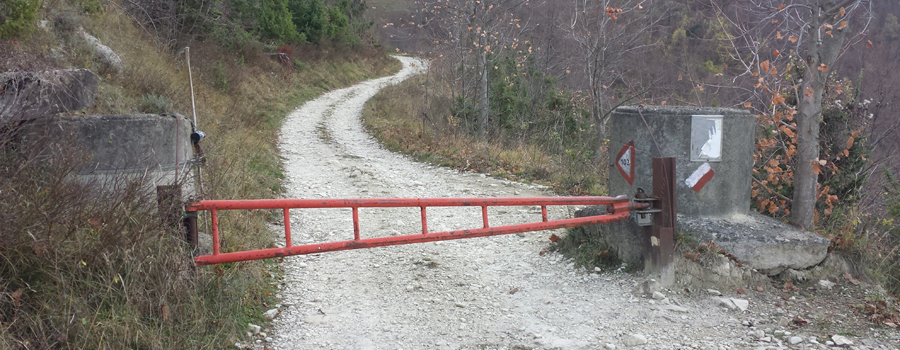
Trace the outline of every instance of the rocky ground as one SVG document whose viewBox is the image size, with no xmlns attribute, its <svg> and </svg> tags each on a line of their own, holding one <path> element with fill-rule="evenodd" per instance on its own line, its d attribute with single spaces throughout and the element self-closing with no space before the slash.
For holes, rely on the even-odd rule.
<svg viewBox="0 0 900 350">
<path fill-rule="evenodd" d="M 267 315 L 274 320 L 271 329 L 250 326 L 240 347 L 266 349 L 774 349 L 824 349 L 829 348 L 900 349 L 900 330 L 867 320 L 866 308 L 879 293 L 869 285 L 845 278 L 830 278 L 832 284 L 813 281 L 795 286 L 773 281 L 740 289 L 685 286 L 662 289 L 637 274 L 624 272 L 626 268 L 607 271 L 585 270 L 555 252 L 546 252 L 551 232 L 543 232 L 338 252 L 285 258 L 279 303 Z M 288 198 L 445 197 L 468 197 L 551 196 L 544 188 L 421 164 L 384 150 L 363 129 L 358 118 L 365 101 L 382 87 L 422 71 L 423 62 L 399 56 L 405 67 L 397 75 L 330 92 L 298 109 L 288 117 L 282 130 L 281 147 L 286 164 Z M 349 209 L 292 210 L 293 244 L 352 239 L 352 223 Z M 362 237 L 416 233 L 420 229 L 418 209 L 364 209 L 360 210 Z M 481 227 L 480 208 L 428 209 L 430 231 Z M 491 208 L 491 225 L 540 221 L 540 208 Z M 576 208 L 551 208 L 550 217 L 571 217 Z"/>
</svg>

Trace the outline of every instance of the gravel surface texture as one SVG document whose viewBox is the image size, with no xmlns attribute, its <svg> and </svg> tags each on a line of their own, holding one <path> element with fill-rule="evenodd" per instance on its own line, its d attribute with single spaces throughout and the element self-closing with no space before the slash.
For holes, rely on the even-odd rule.
<svg viewBox="0 0 900 350">
<path fill-rule="evenodd" d="M 271 330 L 250 326 L 244 347 L 275 349 L 759 349 L 771 348 L 816 349 L 828 347 L 823 339 L 776 325 L 777 316 L 760 316 L 754 296 L 736 295 L 738 299 L 749 299 L 749 312 L 724 304 L 704 291 L 691 293 L 662 289 L 648 296 L 639 292 L 640 276 L 619 271 L 590 271 L 578 267 L 557 253 L 544 253 L 550 233 L 563 234 L 561 230 L 298 256 L 283 259 L 284 276 L 277 306 L 267 315 L 273 318 Z M 427 165 L 387 151 L 365 132 L 358 118 L 365 102 L 383 87 L 423 71 L 425 63 L 414 58 L 398 57 L 405 67 L 395 76 L 372 80 L 326 94 L 291 113 L 282 129 L 281 148 L 285 163 L 287 198 L 467 197 L 552 196 L 545 188 Z M 350 209 L 295 210 L 291 212 L 294 245 L 353 239 Z M 362 237 L 387 236 L 420 232 L 419 209 L 362 209 L 360 215 Z M 430 232 L 481 226 L 480 208 L 437 208 L 427 211 Z M 540 221 L 540 208 L 491 208 L 490 225 Z M 848 336 L 856 348 L 895 349 L 889 338 L 864 344 L 858 337 Z M 550 218 L 572 217 L 576 208 L 550 207 Z"/>
</svg>

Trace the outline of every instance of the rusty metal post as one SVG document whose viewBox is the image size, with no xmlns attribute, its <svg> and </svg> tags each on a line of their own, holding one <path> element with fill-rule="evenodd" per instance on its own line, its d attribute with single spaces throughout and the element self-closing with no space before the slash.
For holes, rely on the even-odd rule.
<svg viewBox="0 0 900 350">
<path fill-rule="evenodd" d="M 189 244 L 192 250 L 196 250 L 198 245 L 198 212 L 194 211 L 186 211 L 184 217 L 182 220 L 182 224 L 184 228 L 185 237 L 185 241 Z"/>
<path fill-rule="evenodd" d="M 653 225 L 644 227 L 643 233 L 644 257 L 644 271 L 647 276 L 659 276 L 659 281 L 662 286 L 670 286 L 674 284 L 674 234 L 676 219 L 676 213 L 675 202 L 676 198 L 675 185 L 675 158 L 652 158 L 652 195 L 655 199 L 655 208 L 661 211 L 653 216 Z"/>
<path fill-rule="evenodd" d="M 157 194 L 158 212 L 160 216 L 161 222 L 165 227 L 176 227 L 182 216 L 183 205 L 181 202 L 181 195 L 182 193 L 180 185 L 162 185 L 156 187 Z"/>
</svg>

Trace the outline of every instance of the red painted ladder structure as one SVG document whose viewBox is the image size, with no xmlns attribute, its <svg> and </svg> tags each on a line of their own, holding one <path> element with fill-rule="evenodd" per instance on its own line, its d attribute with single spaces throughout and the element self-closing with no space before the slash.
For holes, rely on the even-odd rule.
<svg viewBox="0 0 900 350">
<path fill-rule="evenodd" d="M 625 195 L 614 197 L 556 197 L 534 198 L 443 198 L 339 199 L 269 199 L 247 200 L 205 200 L 185 205 L 188 241 L 196 246 L 197 238 L 197 212 L 203 210 L 210 211 L 213 254 L 194 257 L 196 265 L 205 265 L 325 252 L 447 240 L 479 237 L 607 223 L 630 219 L 631 211 L 650 208 L 651 204 L 647 202 L 633 202 Z M 284 218 L 285 247 L 224 253 L 220 252 L 220 236 L 218 220 L 218 210 L 250 210 L 254 209 L 282 209 Z M 354 238 L 350 240 L 294 246 L 291 239 L 290 210 L 299 208 L 352 208 Z M 362 238 L 360 234 L 359 208 L 421 208 L 421 233 L 397 236 Z M 483 228 L 478 228 L 438 232 L 428 232 L 426 211 L 427 207 L 482 207 Z M 490 227 L 488 217 L 489 206 L 541 206 L 542 222 Z M 608 213 L 603 215 L 566 219 L 548 220 L 547 206 L 568 206 L 572 205 L 605 205 Z"/>
</svg>

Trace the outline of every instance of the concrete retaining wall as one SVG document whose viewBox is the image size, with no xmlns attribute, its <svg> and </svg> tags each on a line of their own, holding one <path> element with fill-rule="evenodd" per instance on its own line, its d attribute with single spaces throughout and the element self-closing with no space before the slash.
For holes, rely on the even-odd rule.
<svg viewBox="0 0 900 350">
<path fill-rule="evenodd" d="M 48 117 L 31 120 L 22 125 L 18 133 L 22 144 L 28 147 L 46 147 L 60 142 L 85 154 L 88 158 L 75 172 L 81 180 L 105 182 L 123 176 L 141 176 L 145 174 L 150 178 L 152 185 L 172 185 L 177 178 L 185 179 L 191 170 L 191 166 L 185 166 L 193 157 L 193 150 L 190 138 L 192 129 L 189 119 L 179 116 L 143 114 L 141 115 L 111 115 Z M 193 189 L 189 186 L 183 190 L 185 196 L 193 194 Z"/>
</svg>

